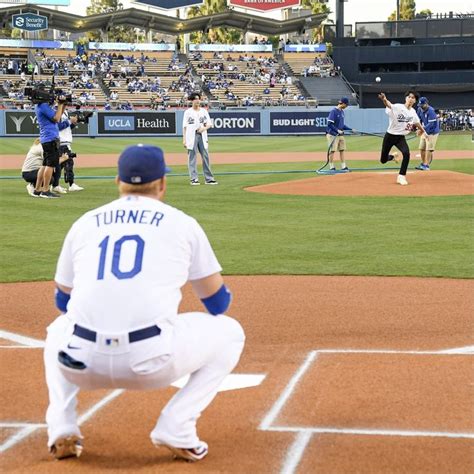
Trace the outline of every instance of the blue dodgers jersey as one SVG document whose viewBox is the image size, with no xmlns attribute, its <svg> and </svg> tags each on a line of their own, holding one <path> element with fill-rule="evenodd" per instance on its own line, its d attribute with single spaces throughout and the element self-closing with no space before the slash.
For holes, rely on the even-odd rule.
<svg viewBox="0 0 474 474">
<path fill-rule="evenodd" d="M 326 131 L 326 133 L 333 135 L 337 135 L 337 130 L 341 130 L 348 129 L 348 127 L 345 127 L 344 120 L 345 114 L 344 116 L 344 111 L 336 107 L 332 109 L 328 117 L 328 125 Z"/>
<path fill-rule="evenodd" d="M 53 141 L 59 138 L 59 131 L 58 124 L 52 120 L 57 112 L 46 103 L 36 104 L 35 111 L 38 123 L 40 130 L 40 142 L 44 143 Z"/>
<path fill-rule="evenodd" d="M 429 106 L 425 112 L 421 107 L 418 108 L 417 113 L 424 127 L 427 134 L 432 135 L 438 134 L 440 131 L 440 122 L 438 117 L 433 107 Z"/>
</svg>

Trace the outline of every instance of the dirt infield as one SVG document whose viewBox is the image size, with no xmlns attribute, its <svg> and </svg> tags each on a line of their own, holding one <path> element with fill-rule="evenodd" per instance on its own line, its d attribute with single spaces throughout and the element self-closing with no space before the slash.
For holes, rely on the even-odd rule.
<svg viewBox="0 0 474 474">
<path fill-rule="evenodd" d="M 194 465 L 173 460 L 167 451 L 153 449 L 148 437 L 158 414 L 175 389 L 145 392 L 86 392 L 80 398 L 79 414 L 83 414 L 110 395 L 112 400 L 82 424 L 86 450 L 80 459 L 52 462 L 46 451 L 46 432 L 43 424 L 47 398 L 40 348 L 28 347 L 41 344 L 47 324 L 54 318 L 53 283 L 0 284 L 1 365 L 0 406 L 0 472 L 75 473 L 147 473 L 158 472 L 183 473 L 300 473 L 341 474 L 360 472 L 367 474 L 445 473 L 468 474 L 474 472 L 474 386 L 472 379 L 474 304 L 474 280 L 363 277 L 246 276 L 225 278 L 235 295 L 231 314 L 241 321 L 247 335 L 247 345 L 236 373 L 266 375 L 257 387 L 221 392 L 198 423 L 200 435 L 210 444 L 210 456 Z M 181 312 L 202 307 L 186 286 Z"/>
<path fill-rule="evenodd" d="M 325 162 L 327 156 L 326 152 L 283 153 L 279 152 L 265 153 L 212 153 L 211 149 L 211 160 L 212 164 L 266 163 L 297 162 Z M 96 154 L 92 155 L 81 155 L 76 159 L 75 164 L 77 168 L 92 167 L 109 167 L 116 166 L 117 162 L 118 154 Z M 24 159 L 24 155 L 0 155 L 0 169 L 21 169 Z M 449 151 L 438 151 L 436 155 L 436 160 L 451 159 L 470 159 L 474 158 L 474 151 L 470 150 Z M 352 161 L 368 160 L 379 161 L 380 152 L 350 152 L 347 156 L 349 164 Z M 187 165 L 188 162 L 186 153 L 166 153 L 166 160 L 169 165 Z"/>
<path fill-rule="evenodd" d="M 327 196 L 403 196 L 407 197 L 422 196 L 436 196 L 469 195 L 474 194 L 474 176 L 456 172 L 446 171 L 420 171 L 407 173 L 408 186 L 401 186 L 396 183 L 397 172 L 354 173 L 356 172 L 328 175 L 323 175 L 311 178 L 281 182 L 245 188 L 246 191 L 275 194 Z"/>
</svg>

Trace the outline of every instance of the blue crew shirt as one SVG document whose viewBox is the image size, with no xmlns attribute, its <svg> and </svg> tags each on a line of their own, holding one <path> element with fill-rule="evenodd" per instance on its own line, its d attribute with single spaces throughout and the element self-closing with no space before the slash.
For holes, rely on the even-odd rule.
<svg viewBox="0 0 474 474">
<path fill-rule="evenodd" d="M 56 111 L 46 103 L 36 104 L 35 111 L 38 123 L 40 130 L 40 142 L 44 143 L 53 141 L 59 138 L 59 130 L 58 125 L 53 119 L 56 113 Z"/>
<path fill-rule="evenodd" d="M 344 121 L 344 115 L 345 115 L 343 110 L 336 107 L 330 111 L 330 113 L 327 120 L 328 124 L 326 129 L 326 133 L 334 136 L 338 135 L 338 130 L 353 130 L 349 127 L 345 126 Z"/>
<path fill-rule="evenodd" d="M 417 114 L 425 130 L 428 135 L 434 135 L 440 133 L 440 122 L 438 117 L 433 107 L 429 106 L 428 107 L 425 112 L 420 106 L 417 111 Z"/>
</svg>

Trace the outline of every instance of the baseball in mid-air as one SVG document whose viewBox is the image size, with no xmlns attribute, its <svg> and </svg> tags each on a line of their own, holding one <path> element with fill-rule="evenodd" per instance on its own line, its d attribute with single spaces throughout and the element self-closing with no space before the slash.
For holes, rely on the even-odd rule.
<svg viewBox="0 0 474 474">
<path fill-rule="evenodd" d="M 377 83 L 381 82 L 381 79 L 378 75 L 375 79 L 375 80 Z"/>
</svg>

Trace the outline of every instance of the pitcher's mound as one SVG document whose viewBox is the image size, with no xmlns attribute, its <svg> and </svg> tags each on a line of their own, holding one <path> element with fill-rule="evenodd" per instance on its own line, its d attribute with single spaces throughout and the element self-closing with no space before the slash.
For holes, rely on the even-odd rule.
<svg viewBox="0 0 474 474">
<path fill-rule="evenodd" d="M 396 183 L 397 172 L 354 172 L 331 175 L 321 175 L 310 178 L 283 182 L 246 188 L 246 191 L 276 194 L 301 195 L 348 196 L 436 196 L 469 195 L 474 194 L 474 176 L 457 172 L 445 171 L 419 171 L 407 173 L 408 186 L 401 186 Z"/>
</svg>

